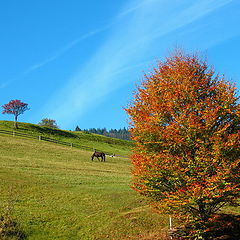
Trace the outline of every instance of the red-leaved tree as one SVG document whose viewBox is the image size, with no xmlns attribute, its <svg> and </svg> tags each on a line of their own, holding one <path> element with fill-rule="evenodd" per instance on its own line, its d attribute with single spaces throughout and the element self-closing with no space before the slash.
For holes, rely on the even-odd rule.
<svg viewBox="0 0 240 240">
<path fill-rule="evenodd" d="M 3 114 L 13 114 L 14 116 L 14 127 L 17 128 L 18 128 L 17 122 L 18 118 L 18 116 L 22 114 L 27 110 L 29 110 L 28 105 L 27 103 L 24 103 L 19 100 L 12 100 L 8 103 L 3 105 Z"/>
<path fill-rule="evenodd" d="M 130 129 L 135 145 L 134 152 L 132 156 L 133 170 L 133 188 L 140 193 L 149 197 L 160 212 L 172 214 L 191 223 L 198 222 L 204 231 L 206 224 L 217 211 L 227 204 L 235 204 L 240 195 L 240 109 L 235 87 L 222 76 L 216 75 L 206 62 L 196 55 L 176 51 L 164 61 L 158 63 L 151 74 L 145 75 L 144 80 L 138 88 L 133 101 L 126 110 L 130 117 Z"/>
</svg>

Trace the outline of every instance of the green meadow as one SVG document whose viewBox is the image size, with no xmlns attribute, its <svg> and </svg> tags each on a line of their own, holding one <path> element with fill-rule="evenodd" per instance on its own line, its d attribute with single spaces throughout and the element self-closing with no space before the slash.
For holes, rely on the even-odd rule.
<svg viewBox="0 0 240 240">
<path fill-rule="evenodd" d="M 94 239 L 163 239 L 168 228 L 168 216 L 158 215 L 149 208 L 147 200 L 131 189 L 131 164 L 128 157 L 107 157 L 105 162 L 100 162 L 96 159 L 91 161 L 92 152 L 46 142 L 3 134 L 0 133 L 0 214 L 8 209 L 14 219 L 25 233 L 28 239 L 34 240 L 75 239 L 89 240 Z M 125 156 L 129 156 L 131 152 L 131 142 L 86 133 L 46 129 L 32 124 L 20 123 L 18 131 L 38 136 L 39 134 L 60 140 L 78 144 Z M 0 121 L 0 129 L 12 130 L 12 122 Z"/>
</svg>

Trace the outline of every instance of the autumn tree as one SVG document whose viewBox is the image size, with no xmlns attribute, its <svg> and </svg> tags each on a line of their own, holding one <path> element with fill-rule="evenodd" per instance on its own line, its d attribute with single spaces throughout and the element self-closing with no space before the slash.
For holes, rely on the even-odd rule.
<svg viewBox="0 0 240 240">
<path fill-rule="evenodd" d="M 171 214 L 186 221 L 198 223 L 203 232 L 207 229 L 207 224 L 217 211 L 227 204 L 235 204 L 240 195 L 240 174 L 239 170 L 240 164 L 240 108 L 234 85 L 225 80 L 224 76 L 217 75 L 207 62 L 197 55 L 177 51 L 163 61 L 159 62 L 150 74 L 144 76 L 144 80 L 137 89 L 134 99 L 126 110 L 130 117 L 130 129 L 135 145 L 134 152 L 132 156 L 133 170 L 133 188 L 137 191 L 151 199 L 153 204 L 160 212 Z"/>
<path fill-rule="evenodd" d="M 41 126 L 52 128 L 58 129 L 59 128 L 56 122 L 57 121 L 52 119 L 46 118 L 42 119 L 39 123 L 40 127 Z"/>
<path fill-rule="evenodd" d="M 27 110 L 29 110 L 28 105 L 27 103 L 24 103 L 19 100 L 12 100 L 8 103 L 3 105 L 3 114 L 13 114 L 14 116 L 14 127 L 17 128 L 18 128 L 17 122 L 18 118 L 18 116 L 22 114 Z"/>
</svg>

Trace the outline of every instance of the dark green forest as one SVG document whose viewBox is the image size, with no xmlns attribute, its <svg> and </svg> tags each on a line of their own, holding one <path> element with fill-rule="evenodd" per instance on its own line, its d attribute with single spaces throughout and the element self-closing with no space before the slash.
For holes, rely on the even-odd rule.
<svg viewBox="0 0 240 240">
<path fill-rule="evenodd" d="M 109 137 L 122 139 L 125 140 L 130 140 L 130 134 L 128 130 L 124 127 L 125 128 L 116 129 L 112 129 L 108 130 L 105 128 L 95 128 L 83 129 L 83 130 L 79 128 L 79 126 L 78 125 L 75 129 L 75 131 L 82 131 L 86 132 L 91 133 L 102 135 Z"/>
</svg>

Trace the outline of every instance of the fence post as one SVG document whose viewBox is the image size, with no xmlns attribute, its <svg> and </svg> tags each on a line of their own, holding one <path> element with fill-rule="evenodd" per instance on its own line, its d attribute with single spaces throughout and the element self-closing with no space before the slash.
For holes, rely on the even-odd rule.
<svg viewBox="0 0 240 240">
<path fill-rule="evenodd" d="M 70 146 L 73 147 L 73 143 L 72 142 Z"/>
<path fill-rule="evenodd" d="M 15 136 L 15 132 L 13 130 L 13 136 Z"/>
<path fill-rule="evenodd" d="M 39 141 L 41 141 L 41 136 L 39 136 Z"/>
<path fill-rule="evenodd" d="M 170 229 L 169 230 L 170 234 L 170 239 L 174 239 L 173 238 L 171 235 L 173 233 L 172 222 L 172 218 L 170 214 L 169 217 L 169 223 L 170 227 L 169 225 Z"/>
<path fill-rule="evenodd" d="M 169 220 L 170 230 L 172 230 L 172 218 L 173 217 L 169 216 Z"/>
</svg>

